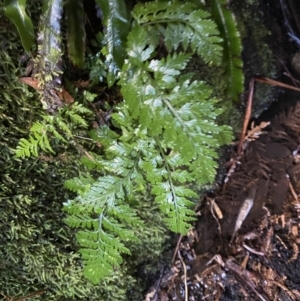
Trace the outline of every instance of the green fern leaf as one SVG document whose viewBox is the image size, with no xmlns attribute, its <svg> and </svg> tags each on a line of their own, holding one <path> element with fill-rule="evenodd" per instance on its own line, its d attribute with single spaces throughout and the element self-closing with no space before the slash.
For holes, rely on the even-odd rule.
<svg viewBox="0 0 300 301">
<path fill-rule="evenodd" d="M 34 38 L 34 29 L 33 24 L 31 19 L 26 13 L 26 0 L 5 0 L 3 6 L 4 13 L 6 17 L 8 17 L 14 23 L 18 30 L 19 34 L 21 38 L 22 44 L 26 52 L 29 52 L 33 44 Z"/>
<path fill-rule="evenodd" d="M 76 113 L 85 114 L 90 115 L 88 114 L 92 114 L 91 110 L 88 109 L 81 104 L 77 102 L 74 102 L 72 106 L 70 111 Z"/>
<path fill-rule="evenodd" d="M 86 177 L 82 176 L 65 181 L 64 186 L 71 191 L 74 192 L 79 193 L 77 194 L 82 195 L 85 193 L 90 189 L 91 185 L 95 182 L 93 178 L 88 174 Z"/>
<path fill-rule="evenodd" d="M 31 133 L 28 140 L 23 138 L 21 138 L 16 149 L 16 157 L 22 157 L 20 158 L 29 157 L 32 155 L 36 157 L 38 156 L 38 148 L 40 148 L 44 151 L 46 152 L 48 151 L 54 153 L 53 149 L 51 148 L 49 140 L 47 135 L 48 133 L 49 127 L 47 127 L 45 123 L 39 122 L 35 122 L 31 128 L 30 131 Z"/>
<path fill-rule="evenodd" d="M 67 27 L 67 41 L 68 55 L 73 64 L 83 69 L 84 65 L 85 55 L 85 47 L 86 43 L 85 20 L 84 21 L 85 16 L 83 4 L 83 0 L 77 1 L 79 0 L 67 0 L 65 4 L 66 15 Z"/>
<path fill-rule="evenodd" d="M 231 142 L 231 131 L 229 127 L 217 125 L 216 119 L 222 113 L 217 100 L 211 97 L 212 90 L 204 82 L 192 81 L 192 74 L 182 74 L 188 63 L 191 56 L 197 51 L 207 63 L 221 63 L 221 50 L 219 34 L 215 24 L 207 12 L 195 9 L 195 5 L 188 3 L 157 1 L 138 5 L 133 10 L 133 16 L 136 22 L 128 37 L 127 48 L 128 57 L 125 61 L 121 72 L 120 83 L 124 102 L 117 106 L 111 120 L 115 128 L 119 128 L 118 135 L 105 126 L 89 133 L 95 142 L 105 147 L 101 156 L 93 153 L 92 158 L 85 158 L 84 163 L 91 169 L 102 174 L 95 182 L 86 184 L 79 179 L 66 185 L 80 193 L 78 198 L 64 205 L 69 215 L 67 221 L 70 226 L 83 230 L 78 233 L 78 241 L 81 246 L 81 252 L 85 265 L 85 276 L 95 283 L 119 266 L 122 261 L 121 254 L 130 252 L 123 243 L 135 239 L 132 229 L 139 227 L 140 222 L 135 211 L 129 205 L 136 192 L 145 191 L 149 188 L 165 218 L 166 225 L 174 232 L 186 234 L 195 218 L 193 207 L 197 194 L 189 188 L 191 184 L 212 182 L 215 177 L 217 150 L 221 144 Z M 158 59 L 155 53 L 162 36 L 170 54 L 164 58 Z M 191 53 L 175 53 L 179 47 Z"/>
<path fill-rule="evenodd" d="M 32 156 L 30 155 L 32 154 L 36 156 L 37 151 L 36 147 L 37 148 L 36 144 L 32 143 L 31 142 L 23 138 L 21 138 L 16 149 L 15 153 L 16 157 L 21 158 L 28 157 Z"/>
<path fill-rule="evenodd" d="M 76 102 L 69 108 L 67 108 L 64 112 L 65 115 L 70 119 L 72 123 L 79 126 L 83 128 L 87 128 L 87 125 L 88 127 L 86 120 L 80 115 L 90 115 L 92 112 L 88 109 L 83 106 L 83 105 Z"/>
<path fill-rule="evenodd" d="M 190 3 L 182 3 L 178 1 L 163 2 L 155 1 L 145 4 L 137 4 L 133 11 L 133 16 L 139 25 L 147 27 L 151 37 L 158 35 L 154 32 L 160 32 L 164 39 L 168 51 L 177 50 L 181 43 L 185 52 L 190 47 L 194 53 L 196 52 L 203 57 L 204 61 L 208 63 L 220 64 L 222 56 L 222 48 L 220 44 L 222 40 L 219 36 L 219 32 L 215 23 L 209 19 L 210 15 L 208 12 L 201 10 L 195 10 L 195 6 Z"/>
<path fill-rule="evenodd" d="M 223 38 L 223 42 L 222 44 L 224 49 L 223 56 L 223 63 L 226 69 L 226 75 L 225 75 L 228 80 L 227 85 L 227 90 L 228 96 L 232 98 L 234 101 L 238 101 L 240 95 L 243 91 L 244 83 L 244 78 L 242 68 L 243 64 L 241 58 L 242 47 L 239 33 L 237 29 L 237 25 L 234 19 L 234 15 L 226 8 L 227 2 L 226 0 L 214 0 L 211 2 L 212 8 L 212 15 L 218 25 L 221 35 Z"/>
<path fill-rule="evenodd" d="M 74 209 L 77 206 L 71 206 L 71 211 L 68 211 L 70 204 L 66 204 L 65 208 L 69 213 L 73 213 L 65 220 L 70 227 L 82 228 L 86 230 L 77 232 L 77 239 L 81 247 L 80 251 L 84 262 L 84 273 L 85 277 L 95 284 L 108 275 L 122 263 L 122 253 L 130 254 L 129 250 L 122 241 L 136 241 L 137 239 L 133 231 L 129 229 L 129 224 L 123 223 L 124 219 L 122 215 L 126 215 L 130 217 L 131 226 L 136 226 L 140 225 L 140 221 L 136 216 L 132 209 L 127 206 L 117 207 L 119 206 L 106 206 L 99 210 L 99 214 L 92 214 L 96 217 L 91 217 L 88 215 L 75 215 Z M 76 214 L 80 213 L 78 210 Z"/>
<path fill-rule="evenodd" d="M 129 30 L 130 20 L 130 16 L 127 10 L 126 6 L 126 2 L 123 0 L 95 0 L 100 7 L 103 13 L 104 24 L 106 27 L 106 33 L 105 38 L 107 42 L 107 59 L 108 71 L 107 78 L 109 87 L 113 85 L 117 77 L 117 74 L 123 65 L 126 54 L 125 48 L 126 40 Z"/>
</svg>

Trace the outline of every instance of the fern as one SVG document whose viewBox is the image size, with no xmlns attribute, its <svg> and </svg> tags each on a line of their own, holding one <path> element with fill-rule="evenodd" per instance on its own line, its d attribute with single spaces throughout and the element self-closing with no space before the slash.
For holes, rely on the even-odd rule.
<svg viewBox="0 0 300 301">
<path fill-rule="evenodd" d="M 193 4 L 188 3 L 155 1 L 150 3 L 136 5 L 133 12 L 135 24 L 128 36 L 127 49 L 127 57 L 122 68 L 119 82 L 124 100 L 112 115 L 113 124 L 122 132 L 118 135 L 107 127 L 102 127 L 91 132 L 91 137 L 105 147 L 105 153 L 101 156 L 94 154 L 83 162 L 91 169 L 103 175 L 90 186 L 80 179 L 74 179 L 66 185 L 73 190 L 77 190 L 80 196 L 76 199 L 67 203 L 65 207 L 69 215 L 67 221 L 70 226 L 83 229 L 77 233 L 85 266 L 85 275 L 95 283 L 121 264 L 121 254 L 130 252 L 123 243 L 134 238 L 132 230 L 140 223 L 134 210 L 130 206 L 132 198 L 140 192 L 145 193 L 149 188 L 165 218 L 166 225 L 176 233 L 187 234 L 195 217 L 192 207 L 197 194 L 188 187 L 212 182 L 215 176 L 217 149 L 222 145 L 231 142 L 231 129 L 227 126 L 217 125 L 216 119 L 223 111 L 217 107 L 218 100 L 211 98 L 211 90 L 204 82 L 192 81 L 192 74 L 183 74 L 187 64 L 194 53 L 200 54 L 206 62 L 220 64 L 222 56 L 219 34 L 215 23 L 209 19 L 209 14 L 201 10 L 196 10 Z M 162 36 L 169 53 L 165 58 L 157 59 L 155 52 Z M 180 45 L 185 52 L 177 52 Z"/>
<path fill-rule="evenodd" d="M 136 178 L 136 172 L 135 163 L 132 164 L 124 155 L 123 160 L 115 157 L 113 166 L 106 166 L 107 169 L 116 168 L 118 175 L 114 176 L 107 175 L 100 180 L 91 185 L 90 189 L 84 193 L 74 201 L 65 204 L 65 208 L 69 215 L 66 221 L 69 226 L 86 229 L 77 233 L 77 239 L 81 246 L 80 252 L 85 263 L 84 270 L 84 275 L 94 283 L 98 281 L 111 273 L 114 267 L 118 267 L 122 261 L 121 253 L 131 254 L 129 250 L 122 241 L 126 242 L 136 240 L 136 236 L 131 228 L 135 229 L 141 225 L 141 222 L 132 208 L 125 203 L 126 194 L 132 194 L 133 190 L 132 179 Z M 82 192 L 82 186 L 78 186 L 78 180 L 74 179 L 67 183 L 67 187 Z M 128 148 L 121 151 L 127 152 Z M 105 160 L 102 165 L 105 166 Z"/>
<path fill-rule="evenodd" d="M 40 148 L 44 151 L 48 151 L 53 152 L 53 149 L 51 147 L 49 142 L 47 130 L 45 124 L 44 124 L 40 122 L 35 122 L 31 128 L 32 135 L 30 135 L 29 140 L 23 139 L 25 138 L 20 139 L 20 140 L 16 149 L 16 156 L 19 157 L 29 157 L 32 155 L 37 157 L 38 155 L 38 149 Z"/>
<path fill-rule="evenodd" d="M 34 123 L 30 130 L 30 134 L 29 139 L 21 138 L 16 149 L 16 157 L 22 157 L 20 158 L 29 157 L 32 155 L 37 157 L 40 149 L 45 152 L 50 152 L 55 153 L 51 146 L 50 139 L 51 136 L 62 142 L 67 143 L 67 140 L 74 138 L 74 130 L 79 127 L 80 128 L 87 128 L 87 124 L 85 120 L 81 115 L 91 114 L 91 111 L 87 109 L 80 104 L 74 103 L 71 107 L 67 107 L 60 110 L 55 116 L 51 115 L 42 115 L 42 121 L 38 121 Z"/>
<path fill-rule="evenodd" d="M 219 33 L 216 24 L 210 19 L 210 15 L 208 12 L 198 9 L 197 11 L 195 5 L 191 3 L 182 3 L 179 1 L 172 1 L 166 2 L 159 1 L 155 1 L 144 4 L 138 3 L 133 10 L 133 17 L 139 25 L 147 29 L 149 35 L 152 41 L 158 42 L 157 32 L 163 36 L 166 47 L 170 51 L 179 49 L 178 48 L 180 44 L 186 52 L 190 46 L 192 52 L 197 52 L 208 63 L 220 64 L 222 56 L 222 48 L 220 44 L 222 40 L 219 36 Z"/>
<path fill-rule="evenodd" d="M 222 44 L 224 48 L 223 55 L 223 63 L 226 69 L 227 87 L 227 93 L 234 101 L 238 101 L 239 97 L 243 90 L 244 82 L 242 67 L 242 63 L 241 56 L 242 48 L 240 36 L 237 27 L 233 14 L 226 8 L 227 4 L 227 0 L 211 0 L 212 11 L 212 15 L 218 25 L 221 35 L 223 38 L 223 42 Z"/>
<path fill-rule="evenodd" d="M 186 234 L 195 218 L 192 208 L 197 195 L 193 188 L 214 181 L 218 148 L 222 145 L 230 142 L 232 137 L 230 127 L 223 125 L 219 125 L 215 122 L 222 111 L 218 106 L 218 100 L 211 97 L 212 89 L 202 81 L 193 80 L 193 74 L 184 72 L 193 54 L 199 54 L 208 65 L 221 63 L 223 55 L 219 31 L 210 14 L 191 3 L 176 1 L 155 1 L 149 3 L 137 4 L 132 12 L 133 26 L 127 38 L 126 59 L 123 52 L 117 55 L 115 51 L 119 47 L 114 40 L 115 27 L 107 31 L 105 39 L 109 43 L 114 42 L 106 54 L 109 61 L 114 54 L 112 65 L 119 64 L 112 73 L 108 81 L 111 85 L 118 77 L 123 99 L 112 115 L 113 130 L 106 125 L 90 132 L 91 139 L 103 146 L 100 154 L 89 152 L 89 156 L 81 160 L 89 172 L 66 182 L 65 186 L 72 191 L 77 193 L 78 197 L 65 203 L 64 207 L 68 214 L 66 221 L 69 226 L 80 229 L 77 233 L 77 238 L 84 263 L 84 275 L 95 284 L 121 265 L 123 253 L 130 254 L 128 243 L 136 239 L 135 232 L 142 224 L 133 205 L 140 194 L 150 193 L 161 210 L 167 227 L 177 233 Z M 82 104 L 75 103 L 69 108 L 61 108 L 55 116 L 44 115 L 41 121 L 34 123 L 28 140 L 22 139 L 17 147 L 16 156 L 21 157 L 32 155 L 37 156 L 39 148 L 45 151 L 53 151 L 50 141 L 51 137 L 65 142 L 73 138 L 76 127 L 87 128 L 86 120 L 83 116 L 90 113 Z M 49 37 L 54 34 L 54 51 L 59 50 L 58 28 L 47 37 L 40 50 L 40 54 L 45 54 L 47 64 L 42 78 L 46 97 L 51 91 L 51 85 L 57 88 L 60 76 L 59 63 L 61 53 L 48 57 Z M 109 16 L 115 13 L 115 9 L 108 9 L 105 19 L 108 24 L 111 17 L 119 24 L 123 16 Z M 164 45 L 168 53 L 165 57 L 159 57 L 155 52 Z M 124 7 L 122 0 L 116 0 L 117 7 Z M 48 16 L 56 10 L 48 10 Z M 55 20 L 59 23 L 60 13 Z M 91 94 L 87 94 L 87 98 L 93 98 Z M 91 175 L 99 175 L 97 179 Z"/>
<path fill-rule="evenodd" d="M 91 187 L 91 185 L 95 182 L 93 178 L 88 174 L 86 177 L 82 175 L 76 178 L 67 180 L 64 184 L 66 188 L 70 190 L 71 191 L 78 193 L 80 195 L 81 195 L 88 191 Z"/>
<path fill-rule="evenodd" d="M 107 276 L 112 272 L 114 267 L 118 267 L 122 262 L 121 253 L 125 253 L 130 254 L 129 249 L 119 240 L 132 241 L 136 240 L 134 232 L 129 230 L 126 224 L 122 224 L 122 219 L 118 220 L 116 218 L 122 217 L 122 215 L 130 217 L 131 222 L 134 226 L 138 226 L 139 222 L 131 211 L 130 207 L 115 208 L 114 212 L 107 212 L 104 205 L 103 211 L 96 215 L 92 218 L 88 215 L 81 214 L 77 217 L 74 213 L 67 220 L 68 225 L 72 227 L 81 227 L 86 229 L 77 233 L 77 239 L 80 245 L 84 247 L 80 251 L 85 262 L 84 271 L 84 276 L 96 284 L 100 278 Z M 72 207 L 74 211 L 74 204 Z"/>
</svg>

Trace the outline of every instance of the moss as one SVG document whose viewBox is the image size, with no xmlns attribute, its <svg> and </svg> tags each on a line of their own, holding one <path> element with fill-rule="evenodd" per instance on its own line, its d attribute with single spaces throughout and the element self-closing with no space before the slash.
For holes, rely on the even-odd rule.
<svg viewBox="0 0 300 301">
<path fill-rule="evenodd" d="M 28 136 L 28 131 L 33 121 L 39 119 L 40 114 L 44 113 L 37 94 L 33 89 L 25 86 L 18 81 L 18 77 L 22 72 L 19 61 L 23 54 L 15 27 L 5 18 L 0 26 L 3 41 L 0 54 L 1 63 L 0 70 L 2 75 L 0 79 L 0 116 L 1 120 L 0 131 L 0 208 L 1 212 L 0 229 L 0 282 L 1 292 L 7 296 L 15 299 L 40 291 L 44 293 L 31 300 L 87 300 L 124 301 L 140 299 L 146 287 L 142 279 L 146 276 L 140 272 L 144 269 L 150 272 L 148 278 L 156 274 L 156 262 L 160 260 L 163 252 L 169 245 L 167 231 L 162 225 L 161 219 L 151 207 L 151 203 L 139 208 L 141 216 L 146 219 L 145 227 L 136 234 L 141 237 L 142 243 L 132 246 L 133 257 L 127 257 L 122 268 L 98 285 L 94 286 L 83 277 L 81 261 L 79 255 L 75 255 L 77 250 L 74 232 L 68 228 L 64 221 L 65 214 L 62 210 L 63 202 L 72 196 L 63 188 L 64 180 L 74 177 L 81 168 L 77 151 L 69 145 L 55 145 L 56 155 L 48 156 L 43 154 L 38 158 L 20 160 L 15 158 L 14 151 L 19 139 Z"/>
<path fill-rule="evenodd" d="M 271 33 L 264 23 L 266 18 L 263 8 L 258 0 L 250 0 L 242 2 L 236 1 L 231 2 L 231 8 L 235 15 L 243 43 L 243 51 L 242 55 L 244 63 L 244 67 L 245 81 L 246 85 L 245 90 L 247 91 L 249 82 L 252 76 L 260 75 L 265 77 L 276 78 L 278 75 L 278 71 L 274 57 L 275 57 L 273 50 L 270 45 L 269 40 L 270 42 Z M 256 86 L 253 103 L 253 116 L 259 115 L 264 109 L 270 105 L 274 98 L 275 89 L 268 85 L 256 84 Z"/>
</svg>

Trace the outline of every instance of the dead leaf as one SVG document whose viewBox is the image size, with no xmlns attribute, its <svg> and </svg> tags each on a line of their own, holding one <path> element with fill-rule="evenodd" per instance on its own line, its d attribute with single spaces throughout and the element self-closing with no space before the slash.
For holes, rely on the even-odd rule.
<svg viewBox="0 0 300 301">
<path fill-rule="evenodd" d="M 37 79 L 30 77 L 22 77 L 18 79 L 21 82 L 34 88 L 35 90 L 40 91 L 41 91 L 41 89 L 40 87 Z M 61 92 L 56 91 L 57 94 L 61 100 L 69 104 L 74 102 L 74 100 L 72 96 L 63 88 Z"/>
</svg>

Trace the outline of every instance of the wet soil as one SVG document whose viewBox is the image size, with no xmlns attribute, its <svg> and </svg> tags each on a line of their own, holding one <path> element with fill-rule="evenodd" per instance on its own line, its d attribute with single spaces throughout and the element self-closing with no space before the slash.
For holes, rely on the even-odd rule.
<svg viewBox="0 0 300 301">
<path fill-rule="evenodd" d="M 277 89 L 277 99 L 269 109 L 261 114 L 249 128 L 242 155 L 238 158 L 233 155 L 228 167 L 229 173 L 219 189 L 204 196 L 200 207 L 197 211 L 198 219 L 194 229 L 181 240 L 171 266 L 163 271 L 147 294 L 145 301 L 166 301 L 170 300 L 187 301 L 199 300 L 216 301 L 260 300 L 265 301 L 275 300 L 300 301 L 300 236 L 299 232 L 300 220 L 300 94 L 295 92 L 287 92 Z M 283 73 L 289 70 L 293 76 L 298 77 L 292 70 L 288 60 L 296 45 L 286 48 L 290 42 L 286 36 L 284 20 L 280 19 L 280 2 L 276 0 L 272 8 L 269 2 L 265 0 L 266 20 L 272 33 L 271 47 L 278 48 L 276 59 L 280 79 L 290 84 L 296 84 Z M 291 20 L 294 27 L 296 21 Z"/>
</svg>

